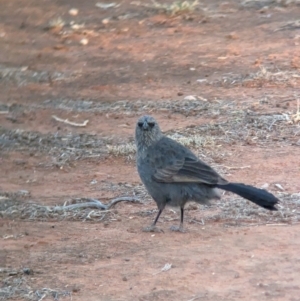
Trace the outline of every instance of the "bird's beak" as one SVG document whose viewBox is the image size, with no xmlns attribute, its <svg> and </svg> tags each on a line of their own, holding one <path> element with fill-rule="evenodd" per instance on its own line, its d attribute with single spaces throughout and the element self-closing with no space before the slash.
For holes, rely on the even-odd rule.
<svg viewBox="0 0 300 301">
<path fill-rule="evenodd" d="M 143 125 L 143 130 L 145 131 L 149 130 L 149 126 L 147 122 L 145 121 Z"/>
</svg>

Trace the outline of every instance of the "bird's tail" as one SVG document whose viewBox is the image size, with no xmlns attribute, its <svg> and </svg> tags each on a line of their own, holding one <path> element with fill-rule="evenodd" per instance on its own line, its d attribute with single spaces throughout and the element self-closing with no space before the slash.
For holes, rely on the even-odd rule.
<svg viewBox="0 0 300 301">
<path fill-rule="evenodd" d="M 216 187 L 236 194 L 262 207 L 269 210 L 275 211 L 278 209 L 274 206 L 280 201 L 274 195 L 263 189 L 261 189 L 248 185 L 247 185 L 240 183 L 228 183 L 230 184 L 221 185 L 217 185 Z"/>
</svg>

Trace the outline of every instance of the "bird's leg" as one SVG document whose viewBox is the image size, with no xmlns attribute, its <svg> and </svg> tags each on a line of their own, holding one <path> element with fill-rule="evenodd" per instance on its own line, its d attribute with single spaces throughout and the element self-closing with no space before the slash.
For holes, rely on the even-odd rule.
<svg viewBox="0 0 300 301">
<path fill-rule="evenodd" d="M 156 227 L 156 224 L 163 210 L 164 209 L 159 209 L 158 213 L 152 225 L 149 226 L 143 229 L 143 232 L 162 232 L 164 231 Z"/>
<path fill-rule="evenodd" d="M 171 228 L 169 228 L 173 231 L 180 232 L 185 232 L 184 228 L 183 227 L 184 212 L 184 208 L 181 207 L 180 210 L 181 208 L 181 219 L 179 227 L 175 226 L 171 226 Z"/>
</svg>

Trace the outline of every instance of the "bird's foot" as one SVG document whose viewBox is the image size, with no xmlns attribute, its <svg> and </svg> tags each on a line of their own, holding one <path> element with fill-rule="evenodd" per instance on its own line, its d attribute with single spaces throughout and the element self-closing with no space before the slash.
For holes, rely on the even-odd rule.
<svg viewBox="0 0 300 301">
<path fill-rule="evenodd" d="M 163 233 L 165 232 L 161 229 L 153 225 L 143 228 L 143 232 L 154 232 L 159 233 Z"/>
<path fill-rule="evenodd" d="M 170 227 L 170 229 L 171 231 L 185 233 L 186 231 L 183 227 L 182 225 L 178 226 L 174 226 L 174 225 Z"/>
</svg>

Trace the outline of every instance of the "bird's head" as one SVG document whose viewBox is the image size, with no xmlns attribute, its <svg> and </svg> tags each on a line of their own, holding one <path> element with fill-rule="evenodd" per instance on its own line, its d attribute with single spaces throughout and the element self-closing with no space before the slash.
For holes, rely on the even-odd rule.
<svg viewBox="0 0 300 301">
<path fill-rule="evenodd" d="M 141 117 L 140 117 L 137 122 L 135 132 L 135 138 L 136 144 L 138 148 L 142 147 L 146 147 L 149 146 L 159 140 L 162 136 L 163 135 L 157 122 L 152 116 L 146 115 Z"/>
</svg>

